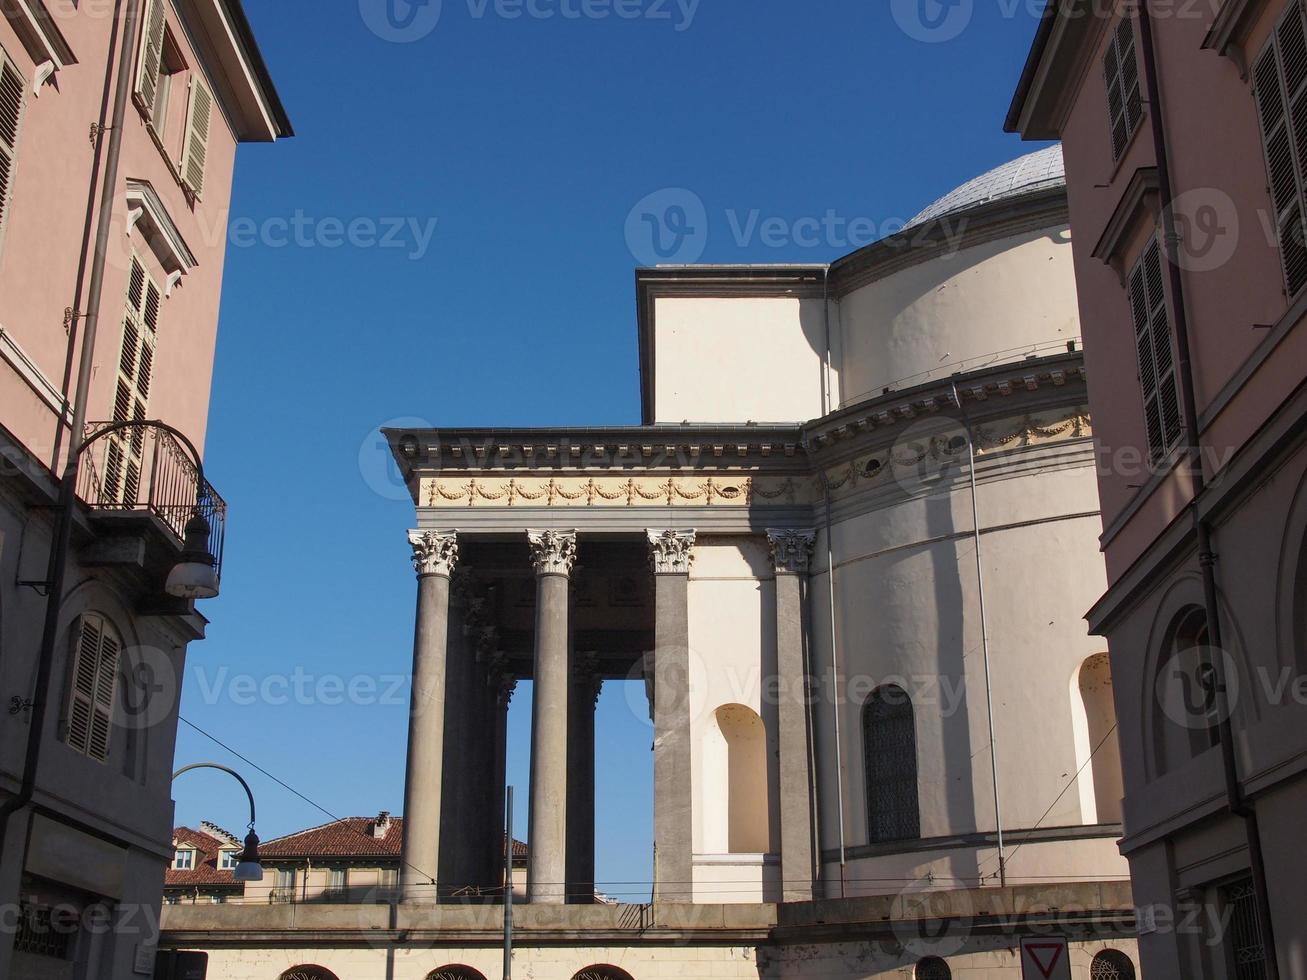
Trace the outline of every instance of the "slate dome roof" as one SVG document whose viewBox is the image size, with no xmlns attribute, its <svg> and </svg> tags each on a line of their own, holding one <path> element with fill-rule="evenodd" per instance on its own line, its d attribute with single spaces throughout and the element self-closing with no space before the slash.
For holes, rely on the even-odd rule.
<svg viewBox="0 0 1307 980">
<path fill-rule="evenodd" d="M 1061 144 L 1054 145 L 1017 158 L 965 183 L 925 208 L 908 223 L 909 228 L 948 215 L 957 214 L 988 203 L 1015 198 L 1052 187 L 1065 186 L 1065 174 Z"/>
</svg>

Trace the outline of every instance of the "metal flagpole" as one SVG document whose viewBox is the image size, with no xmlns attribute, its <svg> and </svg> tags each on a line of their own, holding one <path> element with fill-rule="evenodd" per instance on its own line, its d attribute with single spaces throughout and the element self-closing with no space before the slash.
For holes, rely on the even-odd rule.
<svg viewBox="0 0 1307 980">
<path fill-rule="evenodd" d="M 512 980 L 513 898 L 513 786 L 508 786 L 506 790 L 505 845 L 505 863 L 504 938 L 503 980 Z"/>
</svg>

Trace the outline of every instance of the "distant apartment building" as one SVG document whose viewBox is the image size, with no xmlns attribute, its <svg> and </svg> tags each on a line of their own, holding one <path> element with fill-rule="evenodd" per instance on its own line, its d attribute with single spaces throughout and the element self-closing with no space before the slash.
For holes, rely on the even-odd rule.
<svg viewBox="0 0 1307 980">
<path fill-rule="evenodd" d="M 186 525 L 198 513 L 210 523 L 209 552 L 220 559 L 225 506 L 216 488 L 202 479 L 187 443 L 203 450 L 236 146 L 293 134 L 239 0 L 123 0 L 81 4 L 59 0 L 20 0 L 0 5 L 0 607 L 0 812 L 4 816 L 0 857 L 0 977 L 128 977 L 149 970 L 165 862 L 173 856 L 170 780 L 177 720 L 177 692 L 189 642 L 203 638 L 206 621 L 190 598 L 175 598 L 164 587 L 182 556 Z M 112 422 L 119 425 L 75 455 L 81 462 L 66 563 L 50 561 L 59 552 L 60 487 L 69 453 Z M 101 913 L 116 922 L 112 929 L 89 927 Z M 78 929 L 54 928 L 71 916 Z M 60 612 L 46 627 L 47 607 Z"/>
<path fill-rule="evenodd" d="M 397 900 L 404 820 L 383 811 L 374 817 L 349 817 L 271 840 L 260 846 L 260 857 L 266 873 L 262 882 L 237 883 L 231 875 L 243 845 L 236 837 L 210 823 L 203 822 L 199 830 L 183 827 L 174 830 L 175 853 L 166 875 L 165 900 L 168 904 L 243 904 L 384 903 Z M 513 844 L 514 892 L 525 898 L 527 846 L 516 839 Z M 470 889 L 464 897 L 470 900 L 498 896 L 503 889 L 495 888 L 479 894 Z"/>
<path fill-rule="evenodd" d="M 1307 869 L 1301 826 L 1307 803 L 1307 707 L 1302 679 L 1307 662 L 1307 354 L 1307 13 L 1301 0 L 1227 0 L 1213 4 L 1105 3 L 1049 0 L 1008 119 L 1008 128 L 1030 139 L 1062 139 L 1094 434 L 1098 446 L 1107 591 L 1089 613 L 1091 630 L 1108 638 L 1125 782 L 1123 851 L 1130 861 L 1140 918 L 1142 973 L 1151 979 L 1307 977 L 1302 885 Z"/>
</svg>

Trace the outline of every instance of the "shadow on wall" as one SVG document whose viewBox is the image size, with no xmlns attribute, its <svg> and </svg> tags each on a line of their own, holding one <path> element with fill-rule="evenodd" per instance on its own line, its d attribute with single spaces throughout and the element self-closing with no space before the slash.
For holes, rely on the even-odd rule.
<svg viewBox="0 0 1307 980">
<path fill-rule="evenodd" d="M 705 852 L 716 854 L 763 854 L 769 852 L 771 843 L 766 731 L 762 720 L 756 712 L 744 705 L 728 703 L 715 711 L 705 737 L 703 760 L 705 795 Z"/>
</svg>

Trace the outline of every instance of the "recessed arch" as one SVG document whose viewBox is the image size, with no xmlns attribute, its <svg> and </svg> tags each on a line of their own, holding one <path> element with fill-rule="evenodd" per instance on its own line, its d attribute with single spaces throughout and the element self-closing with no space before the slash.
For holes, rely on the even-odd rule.
<svg viewBox="0 0 1307 980">
<path fill-rule="evenodd" d="M 920 821 L 918 787 L 918 771 L 914 709 L 910 696 L 898 685 L 886 685 L 873 692 L 863 707 L 862 716 L 868 838 L 869 844 L 920 838 Z"/>
<path fill-rule="evenodd" d="M 575 974 L 571 980 L 635 980 L 629 973 L 614 966 L 608 965 L 593 965 L 585 968 Z"/>
<path fill-rule="evenodd" d="M 323 967 L 314 965 L 301 965 L 292 968 L 282 973 L 277 980 L 340 980 L 335 974 Z"/>
<path fill-rule="evenodd" d="M 1111 949 L 1103 951 L 1095 955 L 1091 963 L 1090 980 L 1136 980 L 1136 973 L 1134 965 L 1129 956 L 1118 950 Z"/>
<path fill-rule="evenodd" d="M 1280 667 L 1307 674 L 1307 474 L 1304 475 L 1295 490 L 1280 537 L 1282 542 L 1277 585 L 1276 608 L 1277 658 Z"/>
<path fill-rule="evenodd" d="M 742 704 L 727 704 L 716 709 L 706 732 L 703 745 L 704 809 L 704 848 L 707 853 L 755 854 L 769 852 L 771 839 L 768 792 L 767 737 L 764 723 L 756 711 Z"/>
<path fill-rule="evenodd" d="M 913 976 L 915 980 L 951 980 L 952 976 L 951 969 L 946 961 L 942 958 L 934 956 L 922 958 L 915 966 Z"/>
<path fill-rule="evenodd" d="M 1157 708 L 1153 713 L 1152 740 L 1155 769 L 1159 775 L 1178 770 L 1213 744 L 1214 733 L 1210 726 L 1216 707 L 1206 660 L 1210 654 L 1208 625 L 1205 610 L 1196 604 L 1184 607 L 1173 616 L 1160 649 L 1151 687 Z"/>
<path fill-rule="evenodd" d="M 1084 660 L 1076 674 L 1073 707 L 1077 760 L 1081 775 L 1079 779 L 1082 817 L 1086 824 L 1119 823 L 1122 819 L 1123 776 L 1109 654 L 1099 653 Z"/>
<path fill-rule="evenodd" d="M 469 966 L 458 964 L 452 964 L 440 968 L 431 972 L 427 975 L 426 980 L 488 980 L 481 972 Z"/>
</svg>

